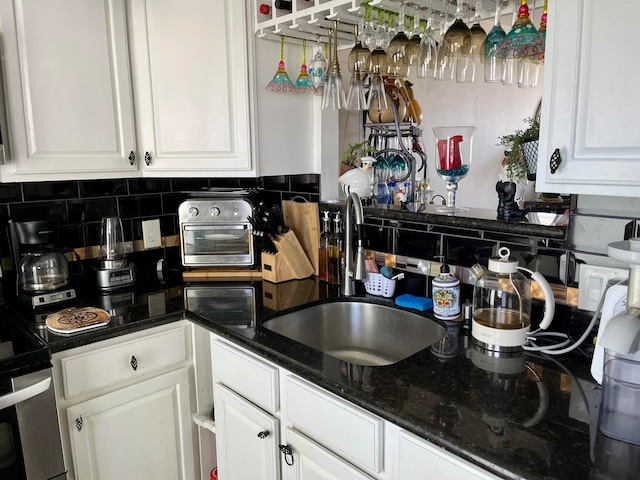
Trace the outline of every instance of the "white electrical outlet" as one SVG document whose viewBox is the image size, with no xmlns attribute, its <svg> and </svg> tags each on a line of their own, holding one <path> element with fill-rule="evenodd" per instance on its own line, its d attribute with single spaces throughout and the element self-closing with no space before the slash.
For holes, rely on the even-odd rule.
<svg viewBox="0 0 640 480">
<path fill-rule="evenodd" d="M 599 266 L 584 264 L 580 265 L 578 308 L 591 311 L 595 311 L 602 295 L 606 287 L 608 281 L 612 279 L 624 279 L 628 278 L 628 269 Z"/>
<path fill-rule="evenodd" d="M 160 227 L 160 221 L 161 220 L 157 219 L 142 221 L 143 245 L 145 249 L 157 248 L 162 246 L 162 239 Z"/>
</svg>

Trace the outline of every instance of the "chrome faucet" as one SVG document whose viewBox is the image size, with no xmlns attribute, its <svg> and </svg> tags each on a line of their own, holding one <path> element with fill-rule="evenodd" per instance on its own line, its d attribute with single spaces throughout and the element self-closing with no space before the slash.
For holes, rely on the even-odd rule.
<svg viewBox="0 0 640 480">
<path fill-rule="evenodd" d="M 349 296 L 355 294 L 355 284 L 354 280 L 365 280 L 367 275 L 365 265 L 365 255 L 363 246 L 364 218 L 362 204 L 357 193 L 351 192 L 346 198 L 345 212 L 344 253 L 345 259 L 342 295 Z M 355 222 L 357 233 L 357 244 L 355 264 L 353 258 L 353 226 L 351 213 L 352 207 L 355 218 Z"/>
</svg>

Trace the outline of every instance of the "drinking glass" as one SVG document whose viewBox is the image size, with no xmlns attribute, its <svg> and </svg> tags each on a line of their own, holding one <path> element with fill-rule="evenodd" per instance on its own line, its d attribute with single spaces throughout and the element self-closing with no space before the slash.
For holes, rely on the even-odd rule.
<svg viewBox="0 0 640 480">
<path fill-rule="evenodd" d="M 391 40 L 387 49 L 387 53 L 389 60 L 389 65 L 388 74 L 393 77 L 407 77 L 409 74 L 410 63 L 409 58 L 410 41 L 405 32 L 405 28 L 404 24 L 405 18 L 405 1 L 403 0 L 400 5 L 400 9 L 398 26 L 398 30 L 395 36 Z"/>
<path fill-rule="evenodd" d="M 430 0 L 428 10 L 428 17 L 426 29 L 420 43 L 418 56 L 417 69 L 417 76 L 420 78 L 433 78 L 435 74 L 437 63 L 438 47 L 432 27 L 433 23 L 433 12 L 431 9 L 432 0 Z"/>
<path fill-rule="evenodd" d="M 328 65 L 327 59 L 322 52 L 322 46 L 320 42 L 320 36 L 316 36 L 316 51 L 308 67 L 308 74 L 311 80 L 313 86 L 317 91 L 323 87 Z"/>
<path fill-rule="evenodd" d="M 473 126 L 454 126 L 452 127 L 434 127 L 433 131 L 436 139 L 436 149 L 437 161 L 436 170 L 439 176 L 446 181 L 447 197 L 447 206 L 436 207 L 436 211 L 451 214 L 468 211 L 468 208 L 456 206 L 456 195 L 458 187 L 458 182 L 468 174 L 472 158 L 472 142 L 474 133 L 477 127 Z"/>
<path fill-rule="evenodd" d="M 496 55 L 499 46 L 507 34 L 502 27 L 500 21 L 502 5 L 502 0 L 496 0 L 496 10 L 494 20 L 494 24 L 487 36 L 484 47 L 484 80 L 488 83 L 500 83 L 502 80 L 502 67 L 503 59 Z"/>
<path fill-rule="evenodd" d="M 368 48 L 364 47 L 358 39 L 358 26 L 354 24 L 354 46 L 349 53 L 348 62 L 348 67 L 351 74 L 350 84 L 346 100 L 346 108 L 350 110 L 366 110 L 366 105 L 365 90 L 363 82 L 363 75 L 366 74 L 369 67 L 371 54 Z"/>
<path fill-rule="evenodd" d="M 303 39 L 303 47 L 302 45 L 303 55 L 302 62 L 300 72 L 298 77 L 295 83 L 296 91 L 299 93 L 305 93 L 309 91 L 313 88 L 313 85 L 310 78 L 308 74 L 308 68 L 306 64 L 306 39 Z"/>
<path fill-rule="evenodd" d="M 419 5 L 415 4 L 414 7 L 413 28 L 410 35 L 409 40 L 409 46 L 408 50 L 409 58 L 409 64 L 414 67 L 418 65 L 418 60 L 420 48 L 421 40 L 421 30 L 420 7 Z"/>
<path fill-rule="evenodd" d="M 334 19 L 333 37 L 331 54 L 331 58 L 327 75 L 325 82 L 322 100 L 322 109 L 334 110 L 341 109 L 346 107 L 346 100 L 339 65 L 337 51 L 337 37 L 338 21 Z"/>
<path fill-rule="evenodd" d="M 368 3 L 365 8 L 365 22 L 363 30 L 360 38 L 362 45 L 369 49 L 371 52 L 376 46 L 376 36 L 377 32 L 374 26 L 373 17 L 372 18 L 373 12 L 372 8 Z"/>
<path fill-rule="evenodd" d="M 280 59 L 277 70 L 272 79 L 265 88 L 267 90 L 277 92 L 293 92 L 296 90 L 295 86 L 286 72 L 286 68 L 284 60 L 284 36 L 281 36 Z"/>
<path fill-rule="evenodd" d="M 480 20 L 481 0 L 476 0 L 475 13 L 472 25 L 469 30 L 470 36 L 469 52 L 463 50 L 457 60 L 456 67 L 456 81 L 459 83 L 469 83 L 474 81 L 477 61 L 484 58 L 483 46 L 486 39 L 486 33 L 480 24 Z"/>
</svg>

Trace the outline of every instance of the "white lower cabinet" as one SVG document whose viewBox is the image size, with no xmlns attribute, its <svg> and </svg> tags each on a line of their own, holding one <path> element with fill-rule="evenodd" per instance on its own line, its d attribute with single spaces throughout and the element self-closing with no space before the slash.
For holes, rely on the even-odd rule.
<svg viewBox="0 0 640 480">
<path fill-rule="evenodd" d="M 283 468 L 283 480 L 372 480 L 373 478 L 360 471 L 330 451 L 303 435 L 287 427 L 285 434 L 286 444 L 291 446 L 292 452 L 288 462 L 292 464 Z"/>
<path fill-rule="evenodd" d="M 277 480 L 280 476 L 278 448 L 279 442 L 279 423 L 277 419 L 222 385 L 214 384 L 214 402 L 216 417 L 216 426 L 218 473 L 220 479 L 234 479 Z"/>
<path fill-rule="evenodd" d="M 472 464 L 406 431 L 400 430 L 398 436 L 398 450 L 397 473 L 392 478 L 407 480 L 495 480 L 499 478 Z"/>
<path fill-rule="evenodd" d="M 129 387 L 106 394 L 76 405 L 67 410 L 67 426 L 69 430 L 77 480 L 99 478 L 103 480 L 140 479 L 147 478 L 171 480 L 190 480 L 195 478 L 194 470 L 188 368 L 181 368 Z"/>
<path fill-rule="evenodd" d="M 429 480 L 493 480 L 498 478 L 488 472 L 309 382 L 302 378 L 212 334 L 212 364 L 218 465 L 220 480 Z"/>
<path fill-rule="evenodd" d="M 183 321 L 158 327 L 56 353 L 53 357 L 54 381 L 68 480 L 113 480 L 149 478 L 167 480 L 194 480 L 199 469 L 197 428 L 192 421 L 192 416 L 196 411 L 196 384 L 194 374 L 191 322 Z"/>
</svg>

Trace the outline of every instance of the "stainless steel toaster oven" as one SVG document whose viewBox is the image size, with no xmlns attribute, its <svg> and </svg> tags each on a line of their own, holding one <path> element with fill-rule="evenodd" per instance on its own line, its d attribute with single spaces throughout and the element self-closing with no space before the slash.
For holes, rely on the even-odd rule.
<svg viewBox="0 0 640 480">
<path fill-rule="evenodd" d="M 251 226 L 247 218 L 252 215 L 252 205 L 247 198 L 193 198 L 184 201 L 179 205 L 178 214 L 180 229 L 180 240 L 182 264 L 188 267 L 227 266 L 245 266 L 250 267 L 255 264 L 254 244 Z"/>
</svg>

